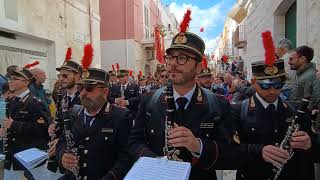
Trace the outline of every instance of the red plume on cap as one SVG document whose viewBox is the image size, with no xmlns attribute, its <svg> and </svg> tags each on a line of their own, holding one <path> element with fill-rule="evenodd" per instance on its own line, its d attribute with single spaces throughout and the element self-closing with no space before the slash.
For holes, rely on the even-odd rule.
<svg viewBox="0 0 320 180">
<path fill-rule="evenodd" d="M 93 49 L 91 44 L 88 44 L 84 46 L 84 54 L 81 62 L 82 64 L 83 69 L 88 69 L 90 66 L 92 62 L 93 58 Z"/>
<path fill-rule="evenodd" d="M 191 19 L 190 15 L 191 17 L 191 10 L 189 9 L 187 9 L 187 11 L 184 15 L 184 17 L 180 25 L 180 32 L 186 32 L 187 29 L 189 25 Z"/>
<path fill-rule="evenodd" d="M 200 32 L 204 32 L 204 27 L 201 27 L 200 30 Z"/>
<path fill-rule="evenodd" d="M 226 63 L 227 63 L 229 58 L 228 57 L 227 55 L 223 55 L 222 58 L 223 62 Z"/>
<path fill-rule="evenodd" d="M 261 33 L 262 36 L 263 44 L 265 51 L 265 64 L 269 66 L 272 66 L 274 63 L 276 58 L 275 53 L 275 48 L 273 42 L 272 36 L 270 31 L 266 31 Z"/>
<path fill-rule="evenodd" d="M 35 66 L 39 64 L 39 61 L 34 61 L 33 63 L 25 65 L 24 68 L 30 69 L 30 68 Z"/>
<path fill-rule="evenodd" d="M 140 70 L 139 72 L 139 76 L 142 76 L 142 71 Z"/>
<path fill-rule="evenodd" d="M 112 66 L 112 70 L 115 71 L 115 68 L 113 63 Z"/>
<path fill-rule="evenodd" d="M 72 49 L 70 46 L 67 50 L 66 54 L 65 61 L 67 61 L 71 60 L 72 53 Z"/>
<path fill-rule="evenodd" d="M 116 63 L 116 66 L 118 72 L 120 68 L 119 63 Z"/>
<path fill-rule="evenodd" d="M 208 68 L 207 60 L 205 56 L 203 56 L 202 60 L 202 64 L 204 69 Z"/>
<path fill-rule="evenodd" d="M 133 72 L 132 70 L 129 70 L 129 76 L 132 76 Z"/>
</svg>

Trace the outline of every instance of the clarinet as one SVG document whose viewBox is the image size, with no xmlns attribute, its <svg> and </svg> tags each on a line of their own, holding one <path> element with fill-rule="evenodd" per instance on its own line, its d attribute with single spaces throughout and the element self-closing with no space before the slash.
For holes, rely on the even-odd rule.
<svg viewBox="0 0 320 180">
<path fill-rule="evenodd" d="M 78 147 L 76 147 L 76 142 L 75 144 L 74 136 L 71 130 L 72 122 L 71 124 L 71 119 L 67 116 L 66 116 L 63 121 L 64 123 L 64 132 L 67 145 L 67 147 L 66 152 L 74 155 L 79 159 L 80 159 Z M 77 167 L 72 169 L 71 171 L 77 180 L 80 179 L 81 179 L 79 175 L 80 168 L 79 166 Z"/>
<path fill-rule="evenodd" d="M 54 121 L 52 122 L 55 124 L 55 128 L 54 133 L 50 136 L 50 140 L 51 142 L 58 138 L 60 133 L 61 133 L 62 127 L 61 129 L 62 121 L 62 111 L 61 104 L 63 96 L 62 95 L 61 91 L 62 87 L 60 86 L 57 91 L 56 111 L 56 116 Z M 51 156 L 48 160 L 48 163 L 47 168 L 53 172 L 56 172 L 59 165 L 58 164 L 57 160 L 55 156 Z"/>
<path fill-rule="evenodd" d="M 300 126 L 297 122 L 300 118 L 306 114 L 308 105 L 310 102 L 310 101 L 306 99 L 302 99 L 302 101 L 299 107 L 294 116 L 287 119 L 287 123 L 288 121 L 290 123 L 288 127 L 284 138 L 279 146 L 279 148 L 284 149 L 282 150 L 287 150 L 289 154 L 289 160 L 294 154 L 294 152 L 290 145 L 290 142 L 292 138 L 292 134 L 295 132 L 299 131 L 300 127 Z M 275 173 L 273 180 L 277 180 L 281 174 L 281 173 L 284 166 L 276 167 L 273 170 Z"/>
<path fill-rule="evenodd" d="M 180 153 L 180 151 L 171 146 L 171 145 L 169 142 L 169 137 L 171 129 L 173 129 L 175 120 L 175 103 L 174 99 L 173 92 L 172 80 L 169 79 L 167 83 L 167 87 L 165 92 L 166 94 L 167 109 L 166 111 L 165 130 L 165 144 L 163 148 L 163 152 L 167 159 L 169 160 L 182 161 L 178 156 Z"/>
</svg>

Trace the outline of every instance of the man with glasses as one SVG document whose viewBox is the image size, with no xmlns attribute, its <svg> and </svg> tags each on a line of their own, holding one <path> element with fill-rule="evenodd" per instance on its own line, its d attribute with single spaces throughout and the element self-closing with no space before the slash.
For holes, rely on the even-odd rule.
<svg viewBox="0 0 320 180">
<path fill-rule="evenodd" d="M 166 50 L 167 55 L 165 57 L 166 67 L 169 77 L 173 84 L 175 105 L 176 109 L 174 120 L 176 124 L 174 128 L 168 133 L 170 134 L 169 143 L 175 148 L 179 148 L 180 152 L 179 158 L 186 162 L 191 162 L 192 164 L 190 179 L 212 180 L 216 179 L 215 167 L 231 169 L 236 167 L 245 162 L 249 159 L 247 155 L 247 147 L 243 148 L 240 154 L 236 153 L 238 149 L 234 147 L 230 148 L 225 148 L 216 141 L 228 142 L 229 138 L 222 124 L 226 119 L 230 109 L 220 109 L 218 100 L 212 92 L 196 85 L 196 77 L 202 67 L 201 61 L 204 54 L 205 45 L 202 39 L 195 34 L 188 32 L 181 32 L 174 37 L 170 48 Z M 165 122 L 167 111 L 167 105 L 165 87 L 143 95 L 140 102 L 139 108 L 134 125 L 129 138 L 129 151 L 135 159 L 145 156 L 154 157 L 165 156 L 163 149 L 165 145 Z M 231 164 L 229 159 L 233 159 Z M 230 153 L 232 151 L 236 152 Z"/>
<path fill-rule="evenodd" d="M 166 86 L 166 85 L 168 78 L 168 74 L 164 66 L 159 66 L 158 70 L 159 72 L 158 80 L 158 84 L 153 86 L 151 86 L 150 90 L 155 90 L 160 88 Z"/>
<path fill-rule="evenodd" d="M 79 105 L 81 104 L 80 99 L 80 93 L 77 89 L 77 88 L 76 84 L 80 81 L 82 72 L 82 68 L 77 62 L 70 60 L 64 63 L 60 68 L 55 68 L 60 72 L 60 76 L 61 88 L 66 90 L 66 94 L 63 96 L 62 103 L 62 107 L 68 109 L 66 110 L 70 110 L 75 104 Z"/>
<path fill-rule="evenodd" d="M 130 163 L 127 154 L 127 140 L 130 127 L 129 122 L 132 120 L 127 109 L 117 107 L 111 104 L 107 99 L 109 91 L 109 75 L 104 70 L 93 68 L 89 68 L 83 76 L 83 79 L 78 83 L 81 103 L 83 106 L 77 114 L 71 132 L 75 141 L 75 147 L 79 147 L 78 152 L 78 157 L 73 154 L 66 151 L 67 144 L 64 137 L 60 137 L 57 147 L 57 156 L 61 164 L 66 170 L 71 170 L 79 166 L 79 176 L 83 179 L 123 179 L 130 167 Z M 63 179 L 72 179 L 73 175 L 71 174 L 66 174 Z"/>
<path fill-rule="evenodd" d="M 116 104 L 119 106 L 128 108 L 133 115 L 134 116 L 138 108 L 139 100 L 139 87 L 137 84 L 129 83 L 129 76 L 128 78 L 129 72 L 130 71 L 122 69 L 118 71 L 118 78 L 119 84 L 115 85 L 111 88 L 110 89 L 109 100 L 112 104 Z"/>
<path fill-rule="evenodd" d="M 234 141 L 237 143 L 249 144 L 249 146 L 256 146 L 251 155 L 259 157 L 257 163 L 249 163 L 237 171 L 237 180 L 262 180 L 273 179 L 275 175 L 274 170 L 278 167 L 283 167 L 282 171 L 278 180 L 303 179 L 314 179 L 313 165 L 312 161 L 319 157 L 318 152 L 319 145 L 313 144 L 318 137 L 310 131 L 310 120 L 306 117 L 296 120 L 300 125 L 300 129 L 292 134 L 292 138 L 289 142 L 289 147 L 282 148 L 292 148 L 294 152 L 293 156 L 288 157 L 288 151 L 279 147 L 285 136 L 287 129 L 290 124 L 289 118 L 295 115 L 295 111 L 292 106 L 280 98 L 281 90 L 284 85 L 286 80 L 283 60 L 276 60 L 273 65 L 267 65 L 263 62 L 256 62 L 251 64 L 253 76 L 252 84 L 256 91 L 255 95 L 237 104 L 232 104 L 232 121 L 234 128 Z"/>
<path fill-rule="evenodd" d="M 200 86 L 207 89 L 211 91 L 212 84 L 213 80 L 211 72 L 212 71 L 208 68 L 203 68 L 200 73 L 197 77 L 197 80 Z"/>
<path fill-rule="evenodd" d="M 116 85 L 118 84 L 116 75 L 116 71 L 111 70 L 110 72 L 109 70 L 110 79 L 109 77 L 110 88 L 111 88 Z"/>
<path fill-rule="evenodd" d="M 146 84 L 147 82 L 145 76 L 138 76 L 139 90 L 139 94 L 141 95 L 145 93 L 150 91 L 150 90 Z"/>
<path fill-rule="evenodd" d="M 47 143 L 49 138 L 47 130 L 49 118 L 47 114 L 46 110 L 43 104 L 34 97 L 30 92 L 28 88 L 29 83 L 34 79 L 33 75 L 27 68 L 23 68 L 18 70 L 11 73 L 9 79 L 8 78 L 10 91 L 14 93 L 15 97 L 11 100 L 8 106 L 7 113 L 8 117 L 4 118 L 4 128 L 1 128 L 0 133 L 3 137 L 6 130 L 8 141 L 7 139 L 8 146 L 6 146 L 8 153 L 6 154 L 5 169 L 10 170 L 18 171 L 25 170 L 25 175 L 28 179 L 32 179 L 32 176 L 29 171 L 26 171 L 25 167 L 14 158 L 14 154 L 21 151 L 31 148 L 37 148 L 43 150 L 47 150 Z"/>
<path fill-rule="evenodd" d="M 80 93 L 77 89 L 76 83 L 78 83 L 79 82 L 81 78 L 82 68 L 77 62 L 70 60 L 66 60 L 62 66 L 58 68 L 55 69 L 61 73 L 59 75 L 60 87 L 57 87 L 62 97 L 62 99 L 60 99 L 60 105 L 57 105 L 62 109 L 58 109 L 58 111 L 63 112 L 68 112 L 72 111 L 72 110 L 75 105 L 79 105 L 81 104 L 80 99 Z M 53 123 L 49 126 L 48 131 L 50 136 L 55 135 L 56 139 L 50 142 L 49 145 L 50 148 L 48 152 L 50 157 L 55 155 L 56 147 L 57 141 L 58 143 L 58 138 L 62 132 L 63 128 L 63 124 L 62 122 L 56 123 L 57 122 Z M 48 169 L 56 173 L 58 164 L 55 162 L 50 161 L 49 166 L 48 164 Z M 65 90 L 66 94 L 62 94 L 62 90 Z M 62 118 L 62 114 L 59 115 L 61 116 L 56 118 Z M 63 121 L 63 119 L 58 120 Z M 61 97 L 57 97 L 57 98 L 61 98 Z"/>
</svg>

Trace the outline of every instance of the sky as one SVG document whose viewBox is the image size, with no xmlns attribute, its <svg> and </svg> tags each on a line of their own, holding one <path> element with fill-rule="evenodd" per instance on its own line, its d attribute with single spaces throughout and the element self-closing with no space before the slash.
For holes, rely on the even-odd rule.
<svg viewBox="0 0 320 180">
<path fill-rule="evenodd" d="M 189 27 L 189 31 L 193 32 L 199 35 L 205 41 L 206 45 L 206 53 L 214 52 L 221 33 L 222 33 L 225 20 L 228 13 L 231 9 L 235 2 L 235 0 L 162 0 L 163 4 L 170 6 L 170 11 L 175 14 L 175 16 L 179 23 L 182 21 L 185 12 L 187 8 L 191 8 L 191 17 L 192 19 Z M 201 27 L 203 27 L 205 31 L 200 32 Z"/>
</svg>

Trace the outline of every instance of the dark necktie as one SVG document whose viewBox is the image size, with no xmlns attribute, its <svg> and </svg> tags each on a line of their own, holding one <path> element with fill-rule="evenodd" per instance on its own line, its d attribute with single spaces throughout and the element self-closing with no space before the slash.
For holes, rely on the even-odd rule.
<svg viewBox="0 0 320 180">
<path fill-rule="evenodd" d="M 275 106 L 274 104 L 269 104 L 267 108 L 267 111 L 270 112 L 275 112 L 276 107 Z"/>
<path fill-rule="evenodd" d="M 178 108 L 176 112 L 176 122 L 178 125 L 182 125 L 182 123 L 184 119 L 185 110 L 185 106 L 188 102 L 188 99 L 184 97 L 179 97 L 176 101 L 178 105 Z"/>
<path fill-rule="evenodd" d="M 16 102 L 18 102 L 22 99 L 19 97 L 14 97 L 14 99 L 12 99 Z"/>
<path fill-rule="evenodd" d="M 90 128 L 90 123 L 93 118 L 93 116 L 85 115 L 85 123 L 87 128 Z"/>
</svg>

